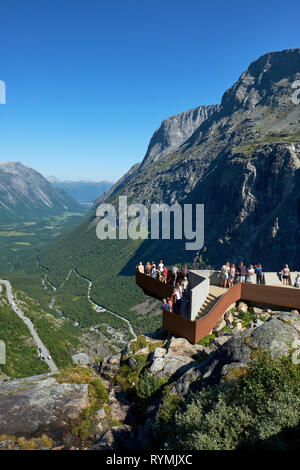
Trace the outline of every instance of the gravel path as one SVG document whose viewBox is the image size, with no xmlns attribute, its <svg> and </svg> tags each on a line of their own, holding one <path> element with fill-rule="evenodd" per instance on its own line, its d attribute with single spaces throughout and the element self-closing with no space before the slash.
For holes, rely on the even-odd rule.
<svg viewBox="0 0 300 470">
<path fill-rule="evenodd" d="M 15 312 L 22 320 L 28 328 L 37 346 L 41 351 L 41 355 L 44 356 L 46 362 L 52 372 L 58 371 L 58 369 L 52 358 L 48 359 L 48 357 L 51 357 L 49 352 L 39 337 L 30 319 L 25 316 L 24 314 L 16 304 L 13 298 L 11 285 L 9 281 L 0 279 L 0 283 L 4 283 L 6 287 L 6 292 L 9 303 L 11 307 Z"/>
</svg>

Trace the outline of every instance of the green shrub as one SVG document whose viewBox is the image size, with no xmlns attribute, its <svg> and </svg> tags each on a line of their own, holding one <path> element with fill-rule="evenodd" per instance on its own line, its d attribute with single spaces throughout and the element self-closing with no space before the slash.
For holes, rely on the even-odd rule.
<svg viewBox="0 0 300 470">
<path fill-rule="evenodd" d="M 151 376 L 148 370 L 144 370 L 139 379 L 138 383 L 136 387 L 136 394 L 140 401 L 143 406 L 145 406 L 155 398 L 155 397 L 165 384 L 166 384 L 167 380 L 158 378 Z"/>
<path fill-rule="evenodd" d="M 216 337 L 216 335 L 214 331 L 212 334 L 208 335 L 201 339 L 198 343 L 199 344 L 205 347 L 209 346 L 212 339 Z"/>
<path fill-rule="evenodd" d="M 293 364 L 289 357 L 283 357 L 271 360 L 270 355 L 266 353 L 261 353 L 242 374 L 237 374 L 235 380 L 208 387 L 200 392 L 188 396 L 179 410 L 164 424 L 160 444 L 162 448 L 178 450 L 204 450 L 260 448 L 265 449 L 295 449 L 300 445 L 299 430 L 300 406 L 300 366 Z"/>
<path fill-rule="evenodd" d="M 240 311 L 239 314 L 239 319 L 243 320 L 242 321 L 242 327 L 247 327 L 255 318 L 255 314 L 249 311 L 245 312 Z"/>
<path fill-rule="evenodd" d="M 146 336 L 139 335 L 136 340 L 132 342 L 131 342 L 130 346 L 130 350 L 134 353 L 135 353 L 141 349 L 145 348 L 147 345 L 147 341 L 145 337 Z"/>
</svg>

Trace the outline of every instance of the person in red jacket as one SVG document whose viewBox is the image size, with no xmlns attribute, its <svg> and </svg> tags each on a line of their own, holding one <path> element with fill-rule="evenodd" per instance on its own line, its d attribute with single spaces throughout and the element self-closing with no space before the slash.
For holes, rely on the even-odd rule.
<svg viewBox="0 0 300 470">
<path fill-rule="evenodd" d="M 162 274 L 162 282 L 167 283 L 167 281 L 168 271 L 166 267 L 164 266 Z"/>
</svg>

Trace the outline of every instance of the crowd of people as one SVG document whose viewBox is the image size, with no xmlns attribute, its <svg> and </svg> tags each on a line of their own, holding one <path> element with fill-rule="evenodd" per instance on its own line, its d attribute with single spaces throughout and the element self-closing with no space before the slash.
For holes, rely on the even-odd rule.
<svg viewBox="0 0 300 470">
<path fill-rule="evenodd" d="M 247 268 L 242 261 L 237 267 L 234 263 L 226 262 L 221 269 L 221 286 L 225 288 L 229 288 L 233 286 L 235 282 L 246 282 L 259 284 L 263 284 L 263 270 L 261 264 L 251 265 Z M 286 264 L 280 272 L 282 279 L 283 285 L 290 285 L 290 270 L 288 265 Z M 298 273 L 295 279 L 294 287 L 300 287 L 300 274 Z"/>
<path fill-rule="evenodd" d="M 180 271 L 176 263 L 171 270 L 168 270 L 161 259 L 159 263 L 157 266 L 153 260 L 152 263 L 148 262 L 144 266 L 142 261 L 140 261 L 136 268 L 140 273 L 145 274 L 162 282 L 167 283 L 173 286 L 173 293 L 171 297 L 163 299 L 162 310 L 173 312 L 173 311 L 180 312 L 185 304 L 187 303 L 188 291 L 188 269 L 185 264 Z"/>
<path fill-rule="evenodd" d="M 241 261 L 237 267 L 234 263 L 227 262 L 222 266 L 221 271 L 221 286 L 225 288 L 229 288 L 233 286 L 235 282 L 248 282 L 253 283 L 262 284 L 263 280 L 263 274 L 262 265 L 258 264 L 254 266 L 252 264 L 247 268 L 242 261 Z"/>
<path fill-rule="evenodd" d="M 161 282 L 173 286 L 173 292 L 171 296 L 163 299 L 161 309 L 164 311 L 180 313 L 185 310 L 189 303 L 188 288 L 189 284 L 188 277 L 189 270 L 185 264 L 180 271 L 176 263 L 170 271 L 164 264 L 162 259 L 157 265 L 153 260 L 150 264 L 149 260 L 145 265 L 141 260 L 136 267 L 137 271 Z M 264 275 L 261 263 L 254 265 L 250 264 L 248 268 L 241 260 L 237 267 L 234 263 L 226 262 L 221 269 L 221 286 L 228 289 L 238 282 L 247 282 L 251 283 L 262 284 Z M 290 285 L 290 269 L 286 263 L 280 273 L 284 285 Z M 295 279 L 294 286 L 300 288 L 300 274 L 298 273 Z"/>
</svg>

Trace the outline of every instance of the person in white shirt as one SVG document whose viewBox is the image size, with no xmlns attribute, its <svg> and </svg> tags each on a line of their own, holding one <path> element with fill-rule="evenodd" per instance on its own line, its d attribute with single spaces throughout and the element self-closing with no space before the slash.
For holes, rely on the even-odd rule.
<svg viewBox="0 0 300 470">
<path fill-rule="evenodd" d="M 177 265 L 175 264 L 172 269 L 173 285 L 174 287 L 176 284 L 176 283 L 178 272 L 179 271 Z"/>
<path fill-rule="evenodd" d="M 176 300 L 175 307 L 177 313 L 180 313 L 181 311 L 181 304 L 182 296 L 180 290 L 176 288 L 174 293 L 175 293 Z"/>
<path fill-rule="evenodd" d="M 256 282 L 255 281 L 255 271 L 253 267 L 253 265 L 250 265 L 248 270 L 247 281 L 247 282 L 252 283 Z"/>
<path fill-rule="evenodd" d="M 228 283 L 230 268 L 230 264 L 229 262 L 225 262 L 227 263 L 223 265 L 221 269 L 222 276 L 221 279 L 221 286 L 225 288 L 227 288 L 227 283 Z"/>
<path fill-rule="evenodd" d="M 162 260 L 160 260 L 160 262 L 158 266 L 158 270 L 162 273 L 164 269 L 164 265 Z"/>
</svg>

